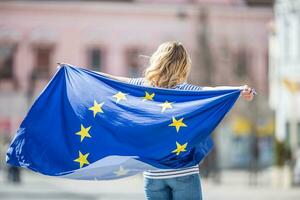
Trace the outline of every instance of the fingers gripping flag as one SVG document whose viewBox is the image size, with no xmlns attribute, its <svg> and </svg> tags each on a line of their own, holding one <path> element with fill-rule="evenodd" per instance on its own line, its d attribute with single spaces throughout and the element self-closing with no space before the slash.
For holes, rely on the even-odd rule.
<svg viewBox="0 0 300 200">
<path fill-rule="evenodd" d="M 113 80 L 88 70 L 79 68 L 63 63 L 53 78 L 34 103 L 27 115 L 21 124 L 7 152 L 7 163 L 16 166 L 21 166 L 46 175 L 77 179 L 114 179 L 133 175 L 143 171 L 157 168 L 164 169 L 188 167 L 198 164 L 209 152 L 212 147 L 211 133 L 234 104 L 240 94 L 241 89 L 201 91 L 185 91 L 138 86 Z"/>
</svg>

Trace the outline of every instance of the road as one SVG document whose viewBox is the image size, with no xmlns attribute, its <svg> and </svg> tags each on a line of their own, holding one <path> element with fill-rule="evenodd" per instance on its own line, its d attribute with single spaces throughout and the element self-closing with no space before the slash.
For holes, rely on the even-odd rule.
<svg viewBox="0 0 300 200">
<path fill-rule="evenodd" d="M 141 175 L 123 179 L 111 181 L 78 181 L 49 177 L 36 174 L 27 171 L 23 171 L 22 178 L 22 183 L 18 185 L 10 184 L 5 181 L 3 172 L 0 172 L 0 199 L 7 200 L 72 200 L 140 200 L 144 199 L 143 188 L 143 180 Z M 268 177 L 262 173 L 259 177 L 259 185 L 255 186 L 249 186 L 248 181 L 248 175 L 246 172 L 236 171 L 228 171 L 222 173 L 222 184 L 214 184 L 211 180 L 203 179 L 202 184 L 203 196 L 205 200 L 264 200 L 268 199 L 275 200 L 300 200 L 300 188 L 291 188 L 287 189 L 273 188 L 269 186 Z"/>
</svg>

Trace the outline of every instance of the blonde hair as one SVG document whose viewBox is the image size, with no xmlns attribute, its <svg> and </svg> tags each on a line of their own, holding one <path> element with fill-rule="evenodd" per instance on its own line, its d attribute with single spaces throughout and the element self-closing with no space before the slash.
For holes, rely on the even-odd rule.
<svg viewBox="0 0 300 200">
<path fill-rule="evenodd" d="M 153 54 L 150 59 L 150 66 L 146 69 L 145 74 L 145 78 L 148 83 L 153 86 L 158 87 L 170 88 L 174 87 L 178 84 L 186 81 L 189 71 L 191 67 L 191 61 L 189 56 L 186 50 L 180 42 L 166 42 L 161 44 L 158 48 Z"/>
</svg>

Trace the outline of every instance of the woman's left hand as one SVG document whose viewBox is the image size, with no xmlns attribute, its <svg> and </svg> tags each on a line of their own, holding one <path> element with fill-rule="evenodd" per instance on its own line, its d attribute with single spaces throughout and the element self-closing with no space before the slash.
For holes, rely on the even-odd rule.
<svg viewBox="0 0 300 200">
<path fill-rule="evenodd" d="M 254 95 L 254 89 L 253 89 L 249 87 L 247 86 L 249 85 L 245 85 L 243 91 L 242 89 L 241 95 L 245 100 L 250 101 L 253 99 Z"/>
</svg>

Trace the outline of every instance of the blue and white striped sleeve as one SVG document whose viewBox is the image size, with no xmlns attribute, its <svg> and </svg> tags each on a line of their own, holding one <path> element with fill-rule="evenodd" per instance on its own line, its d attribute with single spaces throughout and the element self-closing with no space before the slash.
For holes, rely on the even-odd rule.
<svg viewBox="0 0 300 200">
<path fill-rule="evenodd" d="M 191 90 L 196 91 L 203 90 L 203 87 L 198 86 L 196 85 L 192 85 L 192 86 Z"/>
<path fill-rule="evenodd" d="M 143 85 L 143 80 L 145 79 L 141 78 L 131 78 L 128 83 L 130 84 L 139 85 Z"/>
<path fill-rule="evenodd" d="M 190 84 L 185 83 L 181 85 L 180 86 L 178 89 L 183 90 L 196 91 L 203 90 L 203 88 L 202 87 Z"/>
</svg>

